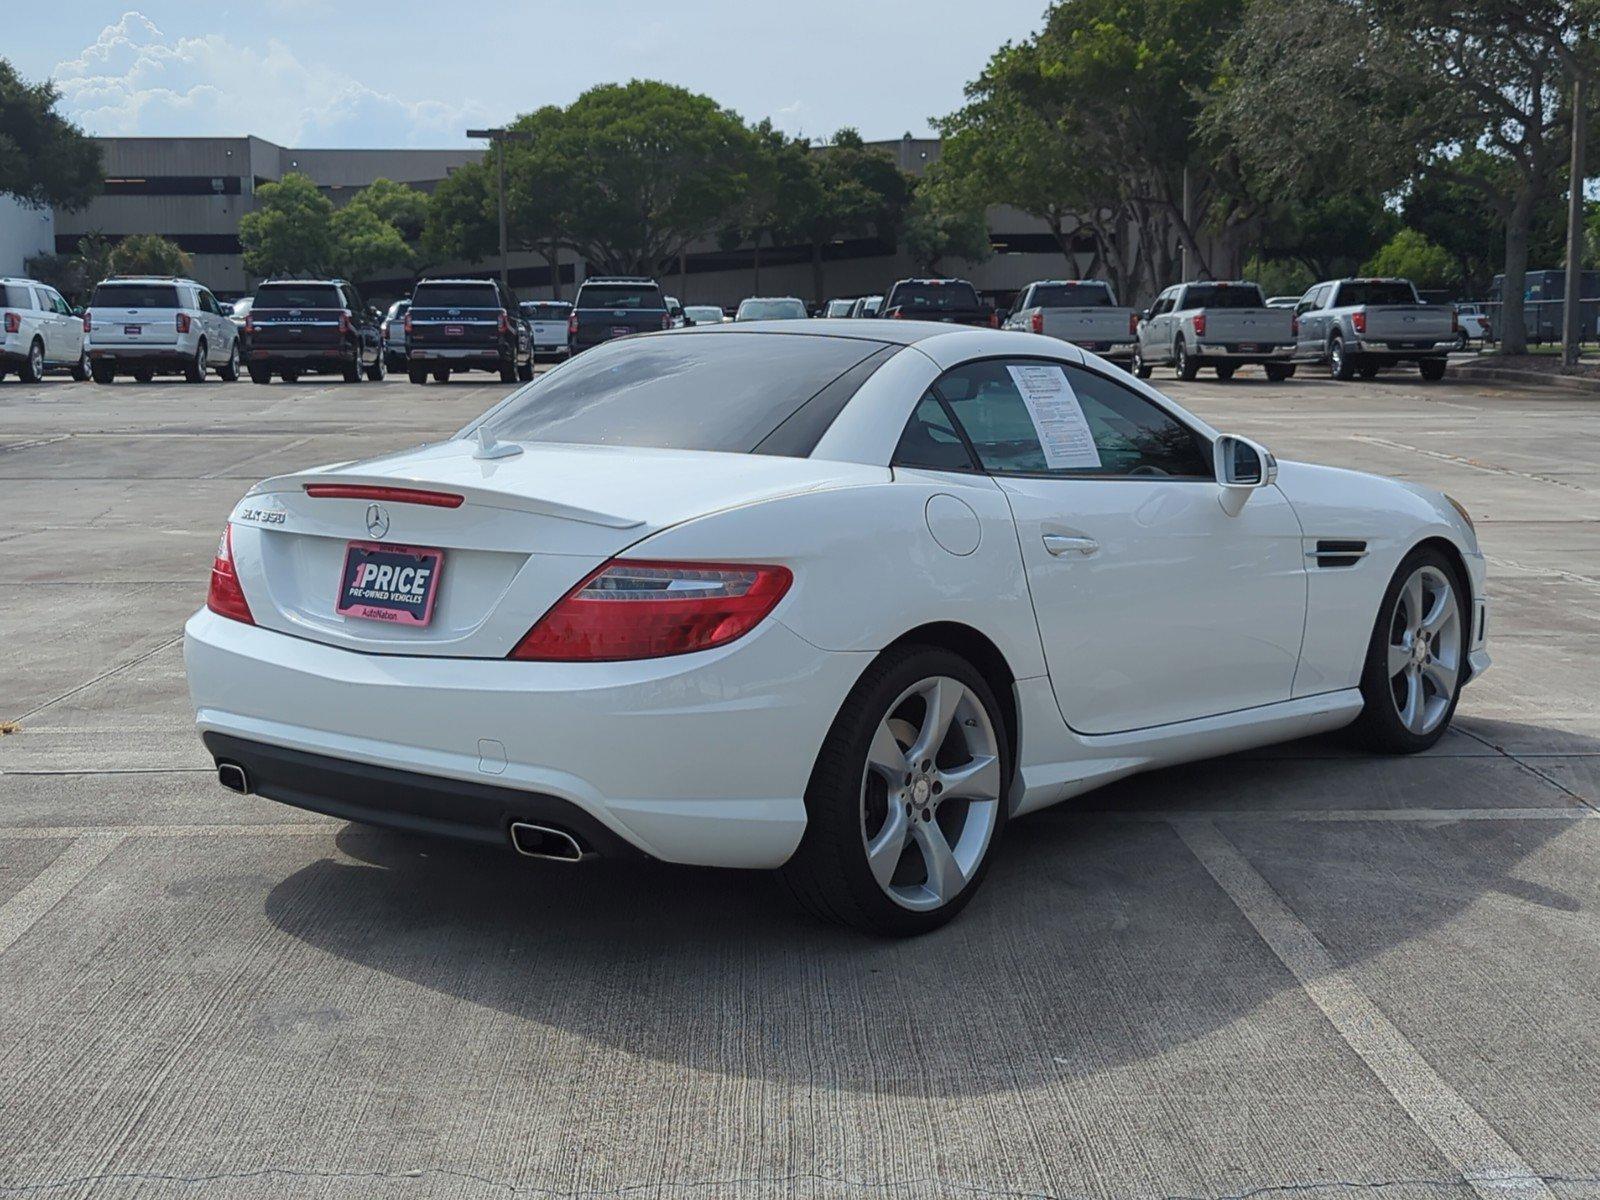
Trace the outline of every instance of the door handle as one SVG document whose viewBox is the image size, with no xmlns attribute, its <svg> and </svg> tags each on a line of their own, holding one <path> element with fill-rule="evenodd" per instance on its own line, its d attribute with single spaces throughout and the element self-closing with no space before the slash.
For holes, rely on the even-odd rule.
<svg viewBox="0 0 1600 1200">
<path fill-rule="evenodd" d="M 1047 552 L 1054 556 L 1062 556 L 1074 551 L 1084 556 L 1094 555 L 1099 549 L 1099 543 L 1092 538 L 1080 536 L 1072 536 L 1056 534 L 1044 534 L 1042 539 Z"/>
</svg>

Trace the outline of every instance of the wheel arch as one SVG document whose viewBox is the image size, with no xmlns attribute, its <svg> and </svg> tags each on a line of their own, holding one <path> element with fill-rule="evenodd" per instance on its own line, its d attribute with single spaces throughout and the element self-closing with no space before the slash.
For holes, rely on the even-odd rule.
<svg viewBox="0 0 1600 1200">
<path fill-rule="evenodd" d="M 989 686 L 1001 708 L 1010 765 L 1013 774 L 1017 771 L 1020 725 L 1015 686 L 1015 676 L 1004 654 L 989 637 L 974 627 L 960 622 L 939 621 L 920 625 L 903 633 L 883 649 L 913 644 L 936 646 L 957 654 L 971 663 Z"/>
<path fill-rule="evenodd" d="M 1442 552 L 1458 575 L 1458 580 L 1467 599 L 1469 612 L 1477 599 L 1472 590 L 1472 576 L 1463 554 L 1455 542 L 1445 536 L 1434 534 L 1420 540 L 1407 551 L 1406 557 L 1420 549 L 1431 548 Z"/>
</svg>

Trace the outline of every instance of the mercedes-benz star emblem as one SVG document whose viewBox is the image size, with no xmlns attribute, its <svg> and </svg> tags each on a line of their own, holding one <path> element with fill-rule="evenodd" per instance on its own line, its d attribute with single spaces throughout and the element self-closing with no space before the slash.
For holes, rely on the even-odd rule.
<svg viewBox="0 0 1600 1200">
<path fill-rule="evenodd" d="M 386 511 L 381 505 L 375 503 L 369 505 L 366 514 L 366 527 L 370 535 L 376 539 L 382 539 L 388 533 L 390 526 L 389 517 Z"/>
</svg>

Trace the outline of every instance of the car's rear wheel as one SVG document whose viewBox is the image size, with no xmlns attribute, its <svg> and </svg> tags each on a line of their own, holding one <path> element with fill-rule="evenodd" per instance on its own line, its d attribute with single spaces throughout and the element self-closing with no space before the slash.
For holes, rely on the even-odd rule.
<svg viewBox="0 0 1600 1200">
<path fill-rule="evenodd" d="M 1153 368 L 1144 358 L 1140 349 L 1135 345 L 1130 365 L 1131 370 L 1139 379 L 1147 379 L 1151 377 Z"/>
<path fill-rule="evenodd" d="M 108 385 L 114 382 L 116 375 L 115 366 L 108 362 L 95 362 L 91 361 L 91 377 L 96 384 Z"/>
<path fill-rule="evenodd" d="M 280 375 L 281 379 L 286 383 L 291 384 L 297 383 L 300 376 L 298 370 L 281 370 Z"/>
<path fill-rule="evenodd" d="M 193 358 L 185 365 L 184 374 L 185 380 L 190 383 L 199 383 L 204 382 L 207 362 L 207 346 L 203 340 L 198 343 Z"/>
<path fill-rule="evenodd" d="M 1441 380 L 1445 377 L 1447 366 L 1446 360 L 1442 359 L 1424 359 L 1419 364 L 1420 375 L 1424 381 L 1435 382 Z"/>
<path fill-rule="evenodd" d="M 263 385 L 270 384 L 272 376 L 270 368 L 264 365 L 253 364 L 248 368 L 251 380 L 254 384 Z"/>
<path fill-rule="evenodd" d="M 42 381 L 44 374 L 44 351 L 42 342 L 35 338 L 18 371 L 18 378 L 22 383 L 36 384 Z"/>
<path fill-rule="evenodd" d="M 71 369 L 71 377 L 74 381 L 81 382 L 88 381 L 91 377 L 91 365 L 87 349 L 82 349 L 78 359 Z"/>
<path fill-rule="evenodd" d="M 361 361 L 359 349 L 356 350 L 350 361 L 344 364 L 342 375 L 344 382 L 351 383 L 358 383 L 362 381 L 363 375 L 363 366 Z"/>
<path fill-rule="evenodd" d="M 1330 341 L 1328 358 L 1331 377 L 1337 380 L 1346 381 L 1354 379 L 1357 365 L 1352 356 L 1346 352 L 1342 338 L 1336 336 Z"/>
<path fill-rule="evenodd" d="M 441 368 L 433 370 L 432 375 L 433 380 L 438 383 L 448 383 L 452 374 L 449 368 Z"/>
<path fill-rule="evenodd" d="M 1270 381 L 1279 382 L 1286 380 L 1294 375 L 1296 369 L 1294 364 L 1268 363 L 1264 365 L 1265 374 Z"/>
<path fill-rule="evenodd" d="M 236 382 L 240 379 L 241 369 L 240 352 L 236 338 L 230 349 L 229 356 L 223 366 L 219 368 L 219 375 L 222 380 L 228 382 Z"/>
<path fill-rule="evenodd" d="M 1441 550 L 1427 545 L 1414 551 L 1403 560 L 1384 595 L 1360 680 L 1365 706 L 1354 728 L 1360 740 L 1371 749 L 1392 753 L 1414 753 L 1429 747 L 1441 738 L 1454 714 L 1465 669 L 1470 621 L 1470 598 L 1457 570 Z"/>
<path fill-rule="evenodd" d="M 1191 356 L 1185 343 L 1181 339 L 1174 347 L 1174 366 L 1179 379 L 1185 381 L 1192 381 L 1198 377 L 1199 365 Z"/>
<path fill-rule="evenodd" d="M 425 384 L 428 380 L 428 373 L 424 368 L 412 367 L 408 371 L 408 376 L 410 383 L 418 385 Z"/>
<path fill-rule="evenodd" d="M 986 681 L 968 661 L 943 648 L 911 645 L 886 651 L 862 676 L 838 714 L 820 752 L 806 794 L 808 824 L 799 848 L 779 874 L 793 897 L 814 915 L 880 934 L 906 937 L 929 931 L 950 920 L 970 901 L 989 865 L 1005 823 L 1004 792 L 1010 769 L 1008 743 L 1000 707 Z"/>
<path fill-rule="evenodd" d="M 1223 364 L 1216 367 L 1215 372 L 1218 379 L 1222 381 L 1229 381 L 1234 377 L 1236 370 L 1236 366 L 1231 364 Z"/>
<path fill-rule="evenodd" d="M 137 383 L 148 384 L 152 382 L 154 378 L 154 370 L 150 368 L 136 368 L 133 372 L 133 376 Z"/>
<path fill-rule="evenodd" d="M 387 363 L 384 355 L 380 352 L 376 357 L 372 365 L 366 368 L 366 377 L 369 382 L 382 382 L 387 375 Z"/>
<path fill-rule="evenodd" d="M 1356 373 L 1361 379 L 1368 380 L 1375 378 L 1379 374 L 1380 368 L 1379 364 L 1372 362 L 1363 362 L 1356 369 Z"/>
<path fill-rule="evenodd" d="M 520 364 L 517 368 L 516 375 L 518 380 L 524 382 L 532 380 L 535 374 L 535 364 L 531 355 L 529 359 L 525 364 Z"/>
<path fill-rule="evenodd" d="M 499 368 L 499 377 L 501 382 L 509 384 L 517 381 L 518 369 L 514 358 L 509 361 L 502 361 Z"/>
</svg>

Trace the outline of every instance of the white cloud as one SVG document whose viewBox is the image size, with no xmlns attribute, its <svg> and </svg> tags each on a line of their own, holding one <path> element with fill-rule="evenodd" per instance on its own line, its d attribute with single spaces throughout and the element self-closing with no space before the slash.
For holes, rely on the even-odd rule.
<svg viewBox="0 0 1600 1200">
<path fill-rule="evenodd" d="M 463 143 L 463 129 L 488 117 L 481 105 L 409 100 L 374 90 L 327 66 L 302 63 L 283 43 L 269 39 L 263 47 L 238 45 L 218 34 L 170 38 L 140 12 L 128 11 L 76 57 L 58 64 L 53 75 L 63 97 L 62 108 L 93 134 L 108 135 L 236 136 L 251 133 L 291 146 L 435 146 Z"/>
</svg>

